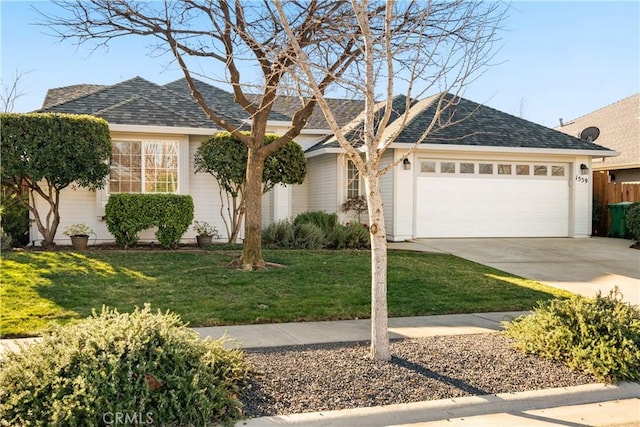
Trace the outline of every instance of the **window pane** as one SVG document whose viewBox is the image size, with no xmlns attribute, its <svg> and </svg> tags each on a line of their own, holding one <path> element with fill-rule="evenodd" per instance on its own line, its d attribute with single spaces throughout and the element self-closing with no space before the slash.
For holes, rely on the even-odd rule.
<svg viewBox="0 0 640 427">
<path fill-rule="evenodd" d="M 501 175 L 511 175 L 512 168 L 511 164 L 498 164 L 498 174 Z"/>
<path fill-rule="evenodd" d="M 481 163 L 479 165 L 479 173 L 482 174 L 493 174 L 493 164 L 489 164 Z"/>
<path fill-rule="evenodd" d="M 465 174 L 473 174 L 475 171 L 475 164 L 473 163 L 460 163 L 460 173 Z"/>
<path fill-rule="evenodd" d="M 121 192 L 135 192 L 131 188 L 137 185 L 138 189 L 142 178 L 141 173 L 142 169 L 141 160 L 141 142 L 134 142 L 114 141 L 113 145 L 110 180 L 110 192 L 116 193 Z"/>
<path fill-rule="evenodd" d="M 443 173 L 455 173 L 455 163 L 453 162 L 441 162 L 440 165 L 440 172 Z"/>
<path fill-rule="evenodd" d="M 565 167 L 563 166 L 552 166 L 552 176 L 565 176 Z"/>
<path fill-rule="evenodd" d="M 421 163 L 421 167 L 420 171 L 423 173 L 435 173 L 436 168 L 435 163 L 434 161 L 422 161 Z"/>
<path fill-rule="evenodd" d="M 146 142 L 144 146 L 145 166 L 145 171 L 144 175 L 145 179 L 145 192 L 150 193 L 172 193 L 177 191 L 178 161 L 178 150 L 177 143 L 173 142 Z"/>
<path fill-rule="evenodd" d="M 173 193 L 178 191 L 178 144 L 174 142 L 141 142 L 115 141 L 113 145 L 110 180 L 110 192 L 114 193 L 123 192 L 139 193 L 144 191 L 152 193 L 163 192 Z"/>
<path fill-rule="evenodd" d="M 516 174 L 519 175 L 529 175 L 530 173 L 530 169 L 529 165 L 516 165 Z"/>
<path fill-rule="evenodd" d="M 534 175 L 539 176 L 546 176 L 547 174 L 547 166 L 545 165 L 535 165 L 534 168 Z"/>
<path fill-rule="evenodd" d="M 349 198 L 358 197 L 360 194 L 360 184 L 359 173 L 356 166 L 352 161 L 348 160 L 347 163 L 347 197 Z"/>
</svg>

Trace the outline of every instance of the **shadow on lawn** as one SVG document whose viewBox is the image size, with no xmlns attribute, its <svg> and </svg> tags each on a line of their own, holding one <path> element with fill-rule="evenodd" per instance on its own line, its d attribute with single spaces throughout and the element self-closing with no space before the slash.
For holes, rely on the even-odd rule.
<svg viewBox="0 0 640 427">
<path fill-rule="evenodd" d="M 27 336 L 42 332 L 48 322 L 53 321 L 64 323 L 89 316 L 92 309 L 100 310 L 101 307 L 88 306 L 87 301 L 100 301 L 110 306 L 117 300 L 112 293 L 112 287 L 106 284 L 129 284 L 133 282 L 152 283 L 155 279 L 140 272 L 123 267 L 119 267 L 90 256 L 74 252 L 21 252 L 2 257 L 1 279 L 3 286 L 3 305 L 2 336 Z"/>
</svg>

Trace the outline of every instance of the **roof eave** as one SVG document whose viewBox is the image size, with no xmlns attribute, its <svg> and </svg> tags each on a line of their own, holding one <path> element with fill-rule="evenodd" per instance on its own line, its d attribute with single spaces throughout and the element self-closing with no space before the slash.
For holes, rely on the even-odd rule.
<svg viewBox="0 0 640 427">
<path fill-rule="evenodd" d="M 424 144 L 419 144 L 419 149 L 443 150 L 458 151 L 487 152 L 512 153 L 570 155 L 582 155 L 594 157 L 612 157 L 619 156 L 621 153 L 611 150 L 597 150 L 575 149 L 536 148 L 522 147 L 477 146 L 445 144 Z M 413 144 L 403 143 L 392 143 L 389 148 L 405 149 L 412 148 Z"/>
<path fill-rule="evenodd" d="M 138 125 L 117 124 L 109 123 L 109 127 L 110 131 L 115 132 L 140 133 L 174 134 L 191 135 L 204 135 L 209 136 L 221 130 L 217 128 L 206 128 L 184 127 L 160 126 Z"/>
<path fill-rule="evenodd" d="M 623 170 L 640 168 L 640 163 L 634 163 L 632 164 L 598 164 L 594 164 L 594 170 Z"/>
<path fill-rule="evenodd" d="M 314 149 L 316 150 L 305 152 L 306 159 L 307 158 L 309 158 L 325 154 L 340 154 L 344 151 L 340 148 L 334 147 L 327 147 L 329 148 Z"/>
</svg>

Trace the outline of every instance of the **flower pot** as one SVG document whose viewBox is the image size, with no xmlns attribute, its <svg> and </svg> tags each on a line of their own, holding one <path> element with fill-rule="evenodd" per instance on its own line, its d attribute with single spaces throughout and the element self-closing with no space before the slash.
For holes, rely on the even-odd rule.
<svg viewBox="0 0 640 427">
<path fill-rule="evenodd" d="M 85 250 L 87 249 L 89 237 L 88 235 L 78 235 L 74 236 L 70 236 L 73 248 L 80 251 Z"/>
<path fill-rule="evenodd" d="M 198 246 L 200 247 L 204 247 L 209 246 L 212 244 L 212 236 L 204 235 L 199 235 L 197 236 L 196 237 Z"/>
</svg>

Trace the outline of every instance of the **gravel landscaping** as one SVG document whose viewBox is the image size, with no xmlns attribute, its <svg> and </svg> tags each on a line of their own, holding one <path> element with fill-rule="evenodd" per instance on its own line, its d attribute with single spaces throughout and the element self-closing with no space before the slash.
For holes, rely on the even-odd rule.
<svg viewBox="0 0 640 427">
<path fill-rule="evenodd" d="M 592 376 L 575 372 L 561 364 L 520 353 L 511 348 L 509 338 L 499 333 L 473 335 L 445 336 L 393 341 L 391 345 L 393 359 L 389 362 L 374 362 L 368 358 L 368 343 L 356 343 L 272 348 L 248 351 L 247 355 L 256 373 L 250 381 L 242 398 L 246 416 L 253 417 L 375 406 L 476 395 L 516 392 L 546 388 L 572 386 L 598 382 Z"/>
</svg>

